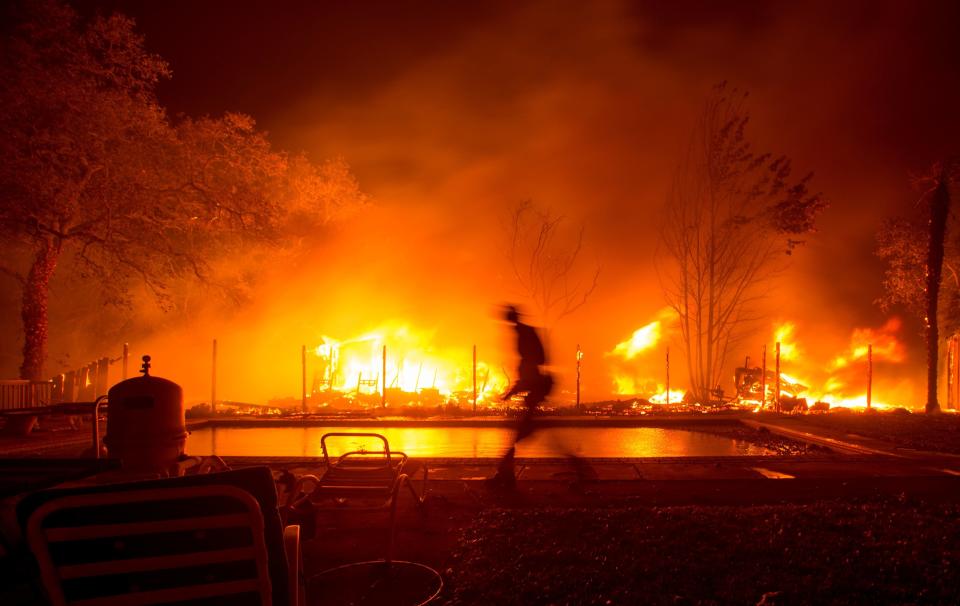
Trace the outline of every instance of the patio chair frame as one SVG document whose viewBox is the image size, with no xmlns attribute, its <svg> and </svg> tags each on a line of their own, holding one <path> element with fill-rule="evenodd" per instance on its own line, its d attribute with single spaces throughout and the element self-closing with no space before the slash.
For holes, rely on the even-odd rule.
<svg viewBox="0 0 960 606">
<path fill-rule="evenodd" d="M 133 606 L 256 592 L 264 606 L 273 602 L 272 582 L 288 583 L 290 604 L 304 603 L 299 526 L 289 526 L 283 530 L 283 545 L 287 562 L 288 578 L 271 580 L 263 514 L 260 505 L 251 493 L 235 486 L 217 484 L 213 485 L 179 486 L 57 496 L 44 503 L 31 513 L 26 523 L 26 538 L 39 566 L 42 582 L 53 606 Z M 104 559 L 93 562 L 58 564 L 51 553 L 51 546 L 76 541 L 116 538 L 120 541 L 133 536 L 189 531 L 199 532 L 226 528 L 249 529 L 252 540 L 249 545 L 224 549 L 188 551 L 170 555 L 150 555 L 139 557 Z M 256 574 L 254 578 L 217 582 L 208 582 L 68 601 L 62 581 L 116 574 L 165 571 L 194 566 L 242 561 L 254 562 Z M 189 501 L 206 497 L 226 498 L 241 505 L 239 513 L 215 514 L 203 512 L 199 515 L 156 520 L 47 527 L 43 523 L 52 515 L 66 510 L 117 505 L 141 506 L 153 502 Z"/>
<path fill-rule="evenodd" d="M 293 489 L 290 506 L 295 508 L 308 500 L 319 516 L 328 511 L 390 511 L 385 562 L 393 561 L 397 521 L 396 513 L 399 494 L 406 485 L 418 510 L 422 512 L 427 489 L 428 469 L 424 464 L 421 493 L 417 493 L 410 478 L 403 470 L 408 458 L 404 451 L 391 451 L 387 438 L 381 434 L 364 432 L 330 432 L 321 436 L 321 448 L 326 469 L 322 476 L 306 475 L 299 477 Z M 348 451 L 336 457 L 331 457 L 327 444 L 328 438 L 345 438 L 373 438 L 382 441 L 383 451 L 358 450 Z M 363 500 L 367 504 L 357 504 L 357 499 Z"/>
</svg>

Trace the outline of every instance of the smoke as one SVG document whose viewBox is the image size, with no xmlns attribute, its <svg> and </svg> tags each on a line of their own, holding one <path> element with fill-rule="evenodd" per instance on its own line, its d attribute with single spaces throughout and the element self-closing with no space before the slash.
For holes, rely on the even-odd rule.
<svg viewBox="0 0 960 606">
<path fill-rule="evenodd" d="M 464 292 L 463 271 L 489 288 L 471 291 L 466 310 L 496 299 L 511 285 L 499 259 L 496 216 L 517 199 L 530 198 L 585 224 L 588 250 L 603 264 L 602 283 L 588 305 L 558 328 L 552 343 L 561 362 L 572 361 L 575 342 L 597 355 L 649 320 L 663 304 L 652 262 L 656 246 L 658 211 L 705 94 L 713 83 L 724 80 L 751 91 L 749 132 L 757 147 L 791 155 L 797 174 L 815 171 L 814 185 L 832 202 L 815 235 L 796 253 L 793 265 L 770 289 L 764 312 L 791 316 L 808 330 L 815 326 L 820 356 L 841 349 L 853 326 L 876 325 L 885 319 L 872 303 L 879 295 L 880 267 L 872 255 L 873 236 L 882 219 L 913 201 L 908 176 L 945 151 L 959 130 L 942 98 L 960 99 L 956 84 L 944 79 L 942 46 L 948 37 L 939 22 L 947 4 L 924 11 L 901 5 L 762 4 L 713 10 L 592 2 L 588 5 L 526 5 L 501 11 L 494 19 L 462 35 L 454 45 L 406 66 L 362 100 L 341 106 L 322 103 L 327 93 L 305 94 L 282 111 L 275 121 L 292 143 L 317 153 L 343 152 L 398 224 L 411 226 L 418 237 L 390 253 L 448 285 L 451 292 Z M 610 387 L 610 377 L 595 355 L 596 366 L 586 366 L 586 393 L 598 395 Z M 754 350 L 766 339 L 767 326 L 757 323 Z M 919 323 L 912 322 L 904 335 L 916 346 Z M 913 369 L 920 369 L 923 358 L 914 355 Z M 461 310 L 464 299 L 450 304 Z"/>
<path fill-rule="evenodd" d="M 298 393 L 300 345 L 318 345 L 322 334 L 345 340 L 395 320 L 431 333 L 438 347 L 465 352 L 475 343 L 495 367 L 512 367 L 510 335 L 492 312 L 496 304 L 519 297 L 504 255 L 503 217 L 518 200 L 531 199 L 585 228 L 583 264 L 602 264 L 601 283 L 586 305 L 551 331 L 550 344 L 562 387 L 569 389 L 576 343 L 584 349 L 584 399 L 607 397 L 614 387 L 601 355 L 651 320 L 664 305 L 653 264 L 659 209 L 710 85 L 723 80 L 751 92 L 749 136 L 757 147 L 792 156 L 797 173 L 816 172 L 813 185 L 832 202 L 816 233 L 795 255 L 792 267 L 769 290 L 764 314 L 794 320 L 809 336 L 814 328 L 824 356 L 843 349 L 855 326 L 879 326 L 886 320 L 873 304 L 879 294 L 880 268 L 872 256 L 873 236 L 882 219 L 912 201 L 908 175 L 947 152 L 960 135 L 960 122 L 950 117 L 960 98 L 960 84 L 952 77 L 959 54 L 947 24 L 956 22 L 957 7 L 947 2 L 912 6 L 899 3 L 746 3 L 720 7 L 709 3 L 487 3 L 464 14 L 449 6 L 394 8 L 365 3 L 366 9 L 296 4 L 283 11 L 222 6 L 153 8 L 119 3 L 137 17 L 150 45 L 171 60 L 175 79 L 163 92 L 173 112 L 249 111 L 282 149 L 303 150 L 315 160 L 343 156 L 377 207 L 347 223 L 299 263 L 275 265 L 261 278 L 249 305 L 229 313 L 203 308 L 184 325 L 166 326 L 158 315 L 135 348 L 155 355 L 157 373 L 176 379 L 201 400 L 209 388 L 209 341 L 220 339 L 221 398 L 258 401 Z M 769 331 L 769 323 L 758 323 L 751 353 L 755 358 Z M 61 351 L 75 341 L 53 339 L 52 347 Z M 920 324 L 906 324 L 902 338 L 916 333 Z M 195 24 L 188 32 L 176 29 L 185 20 Z"/>
</svg>

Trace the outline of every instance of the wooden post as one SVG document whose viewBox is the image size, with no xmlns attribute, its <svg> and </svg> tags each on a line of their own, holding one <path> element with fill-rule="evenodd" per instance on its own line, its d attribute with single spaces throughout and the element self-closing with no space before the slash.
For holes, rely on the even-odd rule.
<svg viewBox="0 0 960 606">
<path fill-rule="evenodd" d="M 382 378 L 381 382 L 382 386 L 381 393 L 381 406 L 386 408 L 386 377 L 387 355 L 386 345 L 383 345 L 382 352 Z"/>
<path fill-rule="evenodd" d="M 109 387 L 109 379 L 108 379 L 110 360 L 109 358 L 101 358 L 97 361 L 95 387 L 95 398 L 102 395 L 106 395 Z"/>
<path fill-rule="evenodd" d="M 92 383 L 90 378 L 91 374 L 91 366 L 87 365 L 79 369 L 76 383 L 77 387 L 77 394 L 74 401 L 91 401 L 96 398 L 88 395 L 93 392 Z"/>
<path fill-rule="evenodd" d="M 870 411 L 872 404 L 872 376 L 873 372 L 872 353 L 872 344 L 868 344 L 867 361 L 867 381 L 866 404 L 866 408 Z"/>
<path fill-rule="evenodd" d="M 576 408 L 578 412 L 580 412 L 581 404 L 581 363 L 583 355 L 580 345 L 577 343 L 576 362 Z"/>
<path fill-rule="evenodd" d="M 477 408 L 477 349 L 476 345 L 473 345 L 473 364 L 472 368 L 473 388 L 473 413 L 476 414 Z"/>
<path fill-rule="evenodd" d="M 781 412 L 780 391 L 780 385 L 781 381 L 780 372 L 781 344 L 778 340 L 775 347 L 775 366 L 776 370 L 775 391 L 775 408 L 776 412 Z"/>
<path fill-rule="evenodd" d="M 76 383 L 77 375 L 76 371 L 69 371 L 64 375 L 63 392 L 63 402 L 71 403 L 76 401 L 75 392 L 76 394 Z"/>
<path fill-rule="evenodd" d="M 65 375 L 61 373 L 52 379 L 53 383 L 51 397 L 51 404 L 55 404 L 65 402 L 64 395 L 64 387 Z"/>
<path fill-rule="evenodd" d="M 217 407 L 217 399 L 216 395 L 217 379 L 217 340 L 215 337 L 212 342 L 212 355 L 211 378 L 211 413 L 216 415 Z"/>
<path fill-rule="evenodd" d="M 125 380 L 128 378 L 128 370 L 129 348 L 129 344 L 124 342 L 122 353 L 122 379 Z"/>
<path fill-rule="evenodd" d="M 306 385 L 307 383 L 306 346 L 302 345 L 301 358 L 302 380 L 302 411 L 304 415 L 307 411 L 307 389 Z"/>
<path fill-rule="evenodd" d="M 666 404 L 669 408 L 670 404 L 670 359 L 669 346 L 666 349 L 665 363 L 666 373 Z"/>
<path fill-rule="evenodd" d="M 765 409 L 766 405 L 766 362 L 767 348 L 765 343 L 762 348 L 762 367 L 761 390 L 761 410 Z"/>
</svg>

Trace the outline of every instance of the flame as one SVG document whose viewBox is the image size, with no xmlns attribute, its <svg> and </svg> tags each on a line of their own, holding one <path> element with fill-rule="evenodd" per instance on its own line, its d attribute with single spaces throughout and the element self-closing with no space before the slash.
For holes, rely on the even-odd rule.
<svg viewBox="0 0 960 606">
<path fill-rule="evenodd" d="M 472 351 L 466 350 L 437 351 L 431 344 L 431 333 L 416 330 L 405 324 L 384 327 L 363 335 L 343 340 L 322 336 L 322 342 L 313 349 L 313 393 L 334 392 L 356 396 L 363 394 L 378 394 L 384 388 L 412 395 L 446 398 L 457 395 L 473 397 Z M 477 359 L 477 401 L 490 401 L 506 389 L 508 378 L 485 361 Z M 386 351 L 386 365 L 384 366 L 384 351 Z"/>
<path fill-rule="evenodd" d="M 823 363 L 813 357 L 800 339 L 801 331 L 793 320 L 774 323 L 771 330 L 772 342 L 780 344 L 780 398 L 805 399 L 810 404 L 823 401 L 833 407 L 867 407 L 868 353 L 872 351 L 872 364 L 882 363 L 888 372 L 890 365 L 902 364 L 906 359 L 906 349 L 898 334 L 903 323 L 894 316 L 879 327 L 861 327 L 853 330 L 843 351 L 825 357 L 833 362 Z M 667 402 L 664 360 L 656 352 L 666 353 L 672 310 L 665 308 L 655 318 L 632 333 L 631 337 L 617 344 L 606 356 L 610 364 L 614 390 L 619 395 L 645 397 L 650 403 L 663 404 Z M 894 401 L 911 402 L 913 387 L 909 381 L 896 382 L 897 373 L 873 372 L 870 406 L 880 409 L 895 407 Z M 740 403 L 759 409 L 761 402 L 761 368 L 752 368 L 752 372 L 742 375 L 748 381 L 738 399 Z M 767 347 L 766 404 L 771 406 L 777 386 L 774 348 Z M 682 390 L 670 389 L 669 403 L 680 403 L 685 395 Z M 678 383 L 684 381 L 683 372 L 676 375 Z"/>
<path fill-rule="evenodd" d="M 661 335 L 661 325 L 660 321 L 654 321 L 636 330 L 629 339 L 617 344 L 611 353 L 611 355 L 619 356 L 626 360 L 632 360 L 642 353 L 654 347 L 660 341 Z"/>
<path fill-rule="evenodd" d="M 652 321 L 635 330 L 629 338 L 615 345 L 612 350 L 605 354 L 611 368 L 614 390 L 616 394 L 646 397 L 651 403 L 665 403 L 667 399 L 664 382 L 664 359 L 653 355 L 658 352 L 665 353 L 667 334 L 675 317 L 673 309 L 666 307 L 658 311 Z M 670 403 L 678 403 L 683 399 L 684 391 L 670 390 Z"/>
<path fill-rule="evenodd" d="M 780 343 L 780 353 L 781 361 L 790 361 L 798 358 L 800 351 L 795 342 L 794 333 L 796 329 L 795 323 L 791 322 L 784 322 L 775 328 L 773 337 L 774 343 Z"/>
<path fill-rule="evenodd" d="M 860 327 L 852 331 L 847 348 L 835 356 L 830 364 L 820 368 L 815 362 L 806 359 L 796 337 L 796 325 L 792 322 L 784 322 L 774 325 L 772 332 L 773 340 L 781 342 L 781 397 L 806 398 L 808 403 L 823 402 L 833 407 L 856 408 L 867 408 L 868 354 L 872 350 L 872 363 L 901 364 L 906 360 L 906 348 L 897 336 L 902 324 L 899 318 L 891 317 L 879 328 Z M 870 407 L 879 409 L 896 407 L 888 402 L 889 398 L 904 398 L 904 402 L 911 401 L 903 395 L 912 392 L 909 383 L 894 384 L 889 381 L 880 385 L 875 371 L 873 379 Z M 768 395 L 771 387 L 768 379 Z M 784 372 L 784 366 L 790 373 Z"/>
<path fill-rule="evenodd" d="M 855 329 L 851 337 L 849 351 L 844 355 L 838 356 L 833 363 L 833 368 L 842 368 L 855 361 L 865 359 L 872 348 L 873 361 L 887 361 L 897 363 L 904 361 L 906 354 L 905 346 L 895 337 L 901 327 L 900 318 L 892 317 L 880 329 L 861 328 Z"/>
<path fill-rule="evenodd" d="M 668 400 L 670 404 L 679 404 L 682 402 L 686 391 L 670 389 L 668 393 L 661 385 L 661 390 L 660 392 L 649 397 L 648 401 L 655 404 L 668 404 Z"/>
</svg>

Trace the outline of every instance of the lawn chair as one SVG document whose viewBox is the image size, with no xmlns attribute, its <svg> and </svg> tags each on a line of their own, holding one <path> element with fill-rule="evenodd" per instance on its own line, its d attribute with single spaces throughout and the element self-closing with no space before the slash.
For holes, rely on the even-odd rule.
<svg viewBox="0 0 960 606">
<path fill-rule="evenodd" d="M 383 435 L 374 433 L 353 433 L 336 432 L 324 434 L 321 438 L 321 448 L 326 469 L 322 477 L 307 475 L 299 478 L 292 492 L 294 496 L 290 503 L 291 510 L 296 510 L 308 502 L 319 515 L 326 511 L 389 511 L 389 523 L 385 562 L 390 563 L 393 557 L 396 528 L 396 512 L 399 493 L 404 486 L 408 488 L 418 509 L 422 510 L 426 489 L 428 470 L 424 464 L 421 494 L 417 493 L 409 477 L 403 471 L 408 458 L 404 452 L 391 451 L 387 440 Z M 354 450 L 346 452 L 337 457 L 331 457 L 327 442 L 331 438 L 370 438 L 382 442 L 382 450 Z"/>
<path fill-rule="evenodd" d="M 298 526 L 281 527 L 273 479 L 268 467 L 259 467 L 211 474 L 149 481 L 44 491 L 27 496 L 18 506 L 18 517 L 37 562 L 45 591 L 52 605 L 112 606 L 168 603 L 294 606 L 304 603 Z"/>
</svg>

